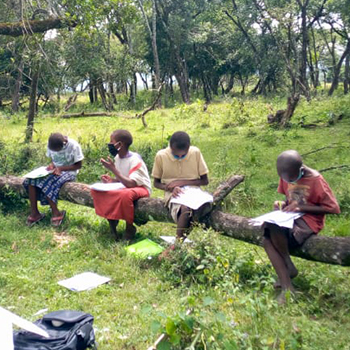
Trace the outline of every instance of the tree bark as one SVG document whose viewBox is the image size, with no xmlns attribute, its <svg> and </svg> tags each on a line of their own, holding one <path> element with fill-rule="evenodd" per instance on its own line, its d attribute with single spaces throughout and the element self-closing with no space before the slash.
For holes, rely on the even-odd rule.
<svg viewBox="0 0 350 350">
<path fill-rule="evenodd" d="M 16 79 L 15 85 L 12 97 L 12 112 L 18 112 L 19 108 L 20 96 L 20 89 L 22 85 L 22 81 L 24 64 L 24 60 L 22 58 L 18 68 L 18 75 Z"/>
<path fill-rule="evenodd" d="M 315 235 L 307 240 L 301 248 L 292 252 L 293 255 L 309 260 L 332 264 L 350 266 L 350 237 L 328 237 L 321 235 Z M 224 235 L 233 238 L 257 245 L 261 245 L 263 232 L 261 227 L 250 225 L 249 218 L 233 215 L 216 209 L 208 214 L 207 222 L 210 227 Z M 162 200 L 158 198 L 140 198 L 135 205 L 135 223 L 140 224 L 144 224 L 151 218 L 156 221 L 165 222 L 172 222 L 171 217 Z M 74 183 L 67 182 L 62 188 L 59 195 L 60 199 L 66 200 L 84 206 L 93 207 L 93 202 L 88 184 Z M 23 178 L 8 176 L 0 176 L 0 191 L 4 192 L 9 191 L 14 191 L 18 193 L 23 197 L 27 197 L 27 194 L 22 184 Z M 226 184 L 226 190 L 230 188 L 230 184 Z M 220 194 L 215 202 L 220 202 Z M 227 182 L 238 182 L 231 179 Z M 222 196 L 224 193 L 218 189 Z"/>
<path fill-rule="evenodd" d="M 331 87 L 328 93 L 329 96 L 331 96 L 338 86 L 339 82 L 339 78 L 342 65 L 344 60 L 349 53 L 350 55 L 350 39 L 348 39 L 346 47 L 344 51 L 335 68 L 334 75 Z"/>
<path fill-rule="evenodd" d="M 344 80 L 344 94 L 347 94 L 349 92 L 350 78 L 350 53 L 348 53 L 347 57 L 346 55 L 345 63 Z"/>
<path fill-rule="evenodd" d="M 75 27 L 77 24 L 77 22 L 69 21 L 59 18 L 51 18 L 44 20 L 30 20 L 26 21 L 14 22 L 0 23 L 0 35 L 6 35 L 15 37 L 25 35 L 31 35 L 37 33 L 43 33 L 51 29 L 58 29 L 66 27 Z"/>
<path fill-rule="evenodd" d="M 27 125 L 25 138 L 25 142 L 27 143 L 31 141 L 32 141 L 32 139 L 34 128 L 34 120 L 36 112 L 36 98 L 40 71 L 40 67 L 38 64 L 35 69 L 34 73 L 32 77 L 30 94 L 29 109 L 27 117 Z"/>
</svg>

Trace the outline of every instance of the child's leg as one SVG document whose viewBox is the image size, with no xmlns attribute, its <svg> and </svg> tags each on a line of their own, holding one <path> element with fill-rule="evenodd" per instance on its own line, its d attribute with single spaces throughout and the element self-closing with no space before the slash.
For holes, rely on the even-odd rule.
<svg viewBox="0 0 350 350">
<path fill-rule="evenodd" d="M 290 258 L 288 247 L 288 242 L 287 238 L 277 225 L 268 225 L 269 234 L 265 236 L 263 241 L 263 245 L 268 256 L 278 276 L 281 286 L 282 290 L 293 290 L 290 274 L 290 269 L 297 273 L 296 269 Z"/>
<path fill-rule="evenodd" d="M 119 220 L 110 220 L 108 219 L 109 224 L 111 233 L 113 234 L 111 235 L 114 235 L 116 239 L 118 239 L 117 228 L 117 226 L 119 222 Z"/>
<path fill-rule="evenodd" d="M 31 211 L 30 218 L 31 216 L 31 219 L 35 220 L 41 217 L 41 215 L 38 209 L 37 202 L 37 196 L 36 187 L 31 185 L 29 185 L 28 188 Z"/>
<path fill-rule="evenodd" d="M 271 239 L 274 246 L 281 255 L 284 260 L 286 266 L 288 270 L 290 278 L 294 278 L 298 275 L 298 271 L 291 259 L 289 252 L 288 244 L 288 240 L 286 236 L 283 232 L 275 230 L 277 231 L 274 232 L 272 231 Z"/>
<path fill-rule="evenodd" d="M 47 198 L 47 199 L 52 211 L 52 216 L 55 217 L 60 217 L 63 213 L 62 211 L 61 213 L 58 209 L 57 203 L 53 202 L 51 199 Z"/>
<path fill-rule="evenodd" d="M 185 237 L 186 234 L 189 230 L 192 218 L 192 213 L 191 209 L 183 205 L 181 205 L 178 216 L 177 225 L 177 231 L 176 229 L 177 238 L 181 239 L 181 238 Z"/>
</svg>

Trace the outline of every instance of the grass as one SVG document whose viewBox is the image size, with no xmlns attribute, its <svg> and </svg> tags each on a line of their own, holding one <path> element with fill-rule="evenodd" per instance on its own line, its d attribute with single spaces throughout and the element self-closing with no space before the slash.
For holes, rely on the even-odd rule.
<svg viewBox="0 0 350 350">
<path fill-rule="evenodd" d="M 274 299 L 272 269 L 262 249 L 197 228 L 191 236 L 195 242 L 194 248 L 183 248 L 170 263 L 161 264 L 154 261 L 140 261 L 125 254 L 124 243 L 115 243 L 109 234 L 107 223 L 95 215 L 93 210 L 64 202 L 59 204 L 68 211 L 68 219 L 60 230 L 50 227 L 48 217 L 41 224 L 31 229 L 24 226 L 28 204 L 11 197 L 1 198 L 0 271 L 0 301 L 1 305 L 31 320 L 39 309 L 47 308 L 51 311 L 67 308 L 83 310 L 95 316 L 96 335 L 100 349 L 147 349 L 163 330 L 168 332 L 173 349 L 183 349 L 197 338 L 196 349 L 220 349 L 349 349 L 348 336 L 350 330 L 349 301 L 349 269 L 296 259 L 296 263 L 301 272 L 295 281 L 299 296 L 283 308 L 278 307 Z M 198 100 L 190 106 L 182 105 L 149 113 L 146 117 L 149 127 L 144 129 L 140 120 L 131 119 L 135 111 L 118 112 L 116 117 L 98 117 L 63 120 L 42 115 L 37 118 L 33 143 L 29 148 L 22 144 L 26 118 L 21 114 L 7 118 L 4 114 L 0 119 L 2 134 L 0 141 L 0 173 L 22 174 L 45 161 L 45 145 L 50 132 L 60 131 L 79 141 L 82 145 L 86 159 L 78 181 L 92 183 L 103 171 L 98 163 L 99 156 L 107 154 L 106 144 L 111 131 L 117 128 L 128 128 L 135 138 L 133 147 L 142 154 L 150 168 L 155 152 L 165 146 L 170 135 L 177 130 L 186 130 L 191 136 L 193 143 L 201 149 L 210 169 L 210 190 L 215 189 L 219 182 L 232 174 L 245 174 L 247 179 L 224 201 L 224 210 L 241 215 L 252 216 L 266 212 L 277 197 L 276 190 L 278 180 L 275 168 L 275 158 L 284 149 L 297 149 L 302 154 L 326 146 L 333 147 L 305 156 L 305 164 L 318 169 L 350 163 L 349 148 L 350 98 L 336 96 L 331 99 L 320 98 L 309 103 L 303 101 L 297 110 L 290 128 L 286 130 L 276 130 L 266 125 L 266 115 L 284 106 L 285 99 L 228 99 L 217 101 L 209 106 L 207 112 L 203 112 L 203 102 Z M 323 173 L 341 204 L 342 215 L 329 216 L 323 234 L 348 236 L 350 231 L 349 217 L 350 211 L 349 171 L 342 169 Z M 84 271 L 92 271 L 113 278 L 111 283 L 87 292 L 73 293 L 59 286 L 56 282 Z M 174 235 L 174 225 L 151 222 L 137 230 L 139 239 L 148 237 L 156 241 L 161 234 Z M 300 128 L 297 123 L 302 120 L 306 123 L 318 122 L 320 126 L 315 129 Z M 333 124 L 333 117 L 341 114 L 343 119 Z M 184 315 L 189 308 L 194 309 L 189 317 Z M 161 192 L 155 190 L 153 196 L 162 196 Z"/>
</svg>

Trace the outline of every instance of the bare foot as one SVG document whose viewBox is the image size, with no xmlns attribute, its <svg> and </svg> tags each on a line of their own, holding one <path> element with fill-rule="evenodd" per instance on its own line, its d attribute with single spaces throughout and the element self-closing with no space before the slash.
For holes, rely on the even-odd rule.
<svg viewBox="0 0 350 350">
<path fill-rule="evenodd" d="M 282 305 L 286 304 L 287 300 L 286 296 L 288 292 L 289 294 L 290 292 L 290 296 L 295 296 L 295 291 L 293 287 L 292 289 L 286 290 L 282 290 L 279 294 L 276 299 L 278 304 L 281 305 Z"/>
<path fill-rule="evenodd" d="M 137 231 L 135 226 L 131 224 L 132 225 L 127 224 L 127 225 L 124 236 L 123 237 L 125 240 L 130 241 L 134 239 L 135 237 L 136 231 Z"/>
</svg>

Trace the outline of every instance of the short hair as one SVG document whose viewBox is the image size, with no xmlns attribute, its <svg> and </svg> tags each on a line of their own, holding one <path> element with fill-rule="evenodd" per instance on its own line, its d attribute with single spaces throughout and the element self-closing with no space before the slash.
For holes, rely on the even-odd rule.
<svg viewBox="0 0 350 350">
<path fill-rule="evenodd" d="M 54 151 L 57 150 L 61 150 L 63 147 L 65 141 L 66 141 L 64 136 L 60 133 L 52 133 L 49 138 L 48 141 L 48 145 L 49 149 Z"/>
<path fill-rule="evenodd" d="M 295 150 L 289 150 L 282 152 L 277 158 L 277 163 L 276 161 L 277 168 L 281 171 L 291 172 L 292 171 L 298 170 L 302 167 L 303 163 L 302 159 L 299 153 Z"/>
<path fill-rule="evenodd" d="M 190 145 L 190 139 L 189 135 L 185 132 L 181 131 L 178 131 L 173 134 L 170 139 L 170 147 L 173 147 L 173 145 L 176 149 L 183 150 L 187 149 Z"/>
<path fill-rule="evenodd" d="M 128 130 L 118 129 L 114 131 L 113 132 L 111 136 L 114 140 L 123 142 L 128 148 L 133 142 L 133 138 L 131 134 Z"/>
</svg>

